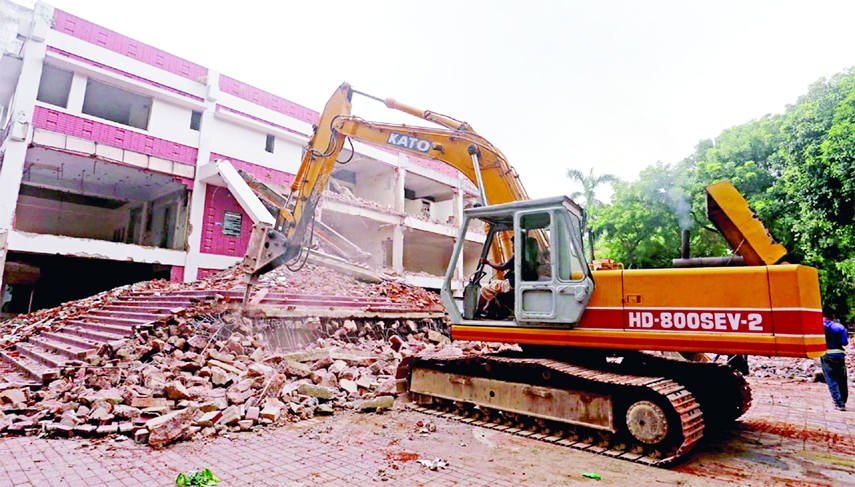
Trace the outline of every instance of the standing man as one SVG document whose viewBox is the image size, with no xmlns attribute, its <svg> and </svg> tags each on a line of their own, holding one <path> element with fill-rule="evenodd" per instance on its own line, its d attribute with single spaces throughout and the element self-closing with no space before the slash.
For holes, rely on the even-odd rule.
<svg viewBox="0 0 855 487">
<path fill-rule="evenodd" d="M 837 410 L 844 411 L 848 396 L 847 372 L 846 368 L 844 347 L 849 344 L 845 327 L 834 320 L 835 315 L 827 310 L 824 314 L 823 320 L 827 351 L 825 355 L 821 357 L 821 365 L 824 376 Z"/>
</svg>

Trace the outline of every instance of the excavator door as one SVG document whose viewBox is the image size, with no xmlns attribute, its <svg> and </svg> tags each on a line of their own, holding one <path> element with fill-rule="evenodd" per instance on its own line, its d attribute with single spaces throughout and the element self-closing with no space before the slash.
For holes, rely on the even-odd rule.
<svg viewBox="0 0 855 487">
<path fill-rule="evenodd" d="M 594 288 L 594 283 L 583 253 L 581 233 L 581 208 L 564 196 L 533 200 L 525 200 L 464 210 L 464 220 L 449 265 L 441 292 L 443 302 L 453 324 L 494 326 L 504 320 L 476 316 L 476 312 L 482 279 L 485 275 L 483 264 L 478 266 L 464 287 L 462 311 L 454 300 L 453 280 L 466 243 L 466 235 L 471 220 L 490 227 L 481 256 L 485 258 L 498 233 L 513 231 L 514 249 L 513 317 L 507 317 L 519 326 L 542 327 L 570 327 L 580 321 Z"/>
<path fill-rule="evenodd" d="M 554 324 L 558 326 L 575 324 L 580 320 L 594 289 L 594 284 L 583 253 L 578 207 L 567 200 L 561 205 L 546 205 L 541 209 L 527 209 L 516 213 L 514 219 L 515 255 L 519 256 L 515 261 L 517 281 L 515 311 L 516 321 L 521 325 L 533 325 Z"/>
</svg>

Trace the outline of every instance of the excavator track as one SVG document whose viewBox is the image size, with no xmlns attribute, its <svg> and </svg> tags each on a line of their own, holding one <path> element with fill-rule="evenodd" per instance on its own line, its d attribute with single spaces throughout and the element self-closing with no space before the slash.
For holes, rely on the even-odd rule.
<svg viewBox="0 0 855 487">
<path fill-rule="evenodd" d="M 703 436 L 704 419 L 700 404 L 686 387 L 665 376 L 632 375 L 546 358 L 496 354 L 461 358 L 419 357 L 404 366 L 398 377 L 407 376 L 414 409 L 484 427 L 634 462 L 661 467 L 669 465 L 693 449 Z M 562 417 L 569 410 L 574 417 Z"/>
</svg>

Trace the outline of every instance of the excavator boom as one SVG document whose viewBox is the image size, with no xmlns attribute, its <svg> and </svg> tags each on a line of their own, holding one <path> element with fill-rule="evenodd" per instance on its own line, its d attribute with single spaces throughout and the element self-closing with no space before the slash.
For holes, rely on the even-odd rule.
<svg viewBox="0 0 855 487">
<path fill-rule="evenodd" d="M 291 187 L 291 195 L 287 204 L 280 209 L 276 227 L 261 223 L 254 226 L 242 267 L 246 277 L 248 298 L 253 284 L 260 275 L 278 266 L 299 261 L 314 219 L 314 213 L 348 137 L 366 143 L 388 148 L 414 156 L 441 161 L 460 171 L 480 187 L 483 205 L 527 200 L 528 196 L 517 175 L 502 153 L 488 141 L 476 133 L 469 124 L 429 111 L 420 110 L 392 99 L 382 99 L 353 90 L 349 84 L 343 82 L 327 103 L 305 152 L 299 169 Z M 387 107 L 407 113 L 440 126 L 436 128 L 419 127 L 371 122 L 351 115 L 352 98 L 355 93 L 383 102 Z M 512 254 L 509 237 L 497 239 L 491 251 L 494 260 L 505 259 Z"/>
</svg>

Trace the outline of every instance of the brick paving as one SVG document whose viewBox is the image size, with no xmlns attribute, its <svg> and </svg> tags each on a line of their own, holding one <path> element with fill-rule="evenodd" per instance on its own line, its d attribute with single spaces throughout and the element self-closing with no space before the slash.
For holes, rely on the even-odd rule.
<svg viewBox="0 0 855 487">
<path fill-rule="evenodd" d="M 410 459 L 398 461 L 388 455 L 390 441 L 385 435 L 341 441 L 305 433 L 305 426 L 324 424 L 319 420 L 312 420 L 296 429 L 287 427 L 261 433 L 238 433 L 229 438 L 220 437 L 207 441 L 185 442 L 159 451 L 127 441 L 121 442 L 104 441 L 96 444 L 83 440 L 40 439 L 32 437 L 11 437 L 0 440 L 0 485 L 7 486 L 173 486 L 177 473 L 208 467 L 223 481 L 218 485 L 301 486 L 351 486 L 382 482 L 381 471 L 386 471 L 396 485 L 455 486 L 511 486 L 516 484 L 493 473 L 480 471 L 472 466 L 455 465 L 436 471 L 430 471 Z M 428 458 L 414 453 L 413 457 Z"/>
<path fill-rule="evenodd" d="M 650 468 L 423 415 L 399 411 L 380 416 L 341 413 L 275 429 L 182 443 L 157 451 L 128 440 L 120 442 L 9 437 L 0 439 L 0 486 L 173 486 L 177 473 L 208 467 L 224 481 L 218 485 L 333 486 L 383 485 L 384 474 L 397 486 L 498 486 L 545 485 L 542 470 L 566 468 L 575 475 L 589 469 L 605 475 L 602 484 L 620 485 L 639 475 L 656 475 L 660 482 L 684 485 L 705 485 L 730 480 L 742 485 L 783 485 L 794 479 L 808 480 L 811 485 L 855 485 L 855 459 L 847 463 L 845 458 L 855 458 L 855 410 L 835 412 L 824 384 L 790 384 L 771 380 L 751 379 L 755 397 L 753 407 L 734 431 L 698 449 L 685 463 L 670 471 Z M 437 421 L 438 432 L 427 438 L 415 433 L 412 426 L 419 419 Z M 432 459 L 439 456 L 451 461 L 448 468 L 431 472 L 417 463 L 416 458 Z M 499 448 L 485 446 L 489 438 L 479 443 L 478 433 L 487 431 Z M 569 476 L 565 486 L 586 481 Z"/>
<path fill-rule="evenodd" d="M 821 383 L 790 383 L 765 379 L 750 379 L 754 393 L 754 401 L 752 407 L 743 419 L 749 428 L 755 430 L 755 440 L 767 443 L 781 444 L 794 441 L 799 442 L 804 449 L 811 449 L 832 446 L 838 450 L 855 453 L 855 400 L 850 400 L 847 411 L 835 411 L 827 386 Z M 768 427 L 763 431 L 764 424 Z"/>
</svg>

